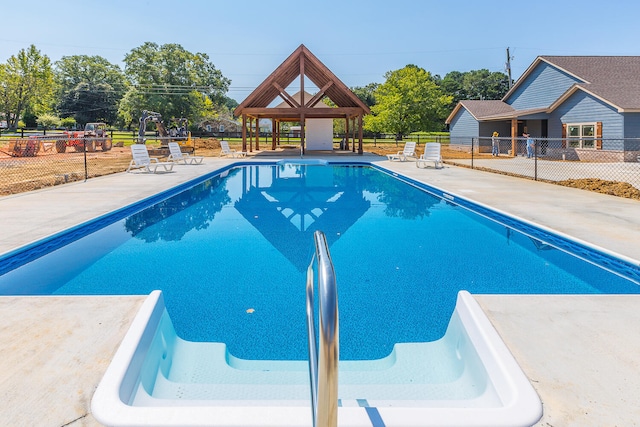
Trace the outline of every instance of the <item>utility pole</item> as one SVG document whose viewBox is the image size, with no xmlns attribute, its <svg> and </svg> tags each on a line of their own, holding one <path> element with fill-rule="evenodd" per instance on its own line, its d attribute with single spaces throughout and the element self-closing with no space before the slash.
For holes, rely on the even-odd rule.
<svg viewBox="0 0 640 427">
<path fill-rule="evenodd" d="M 511 61 L 512 57 L 510 56 L 509 47 L 507 47 L 506 50 L 506 69 L 508 77 L 508 84 L 509 90 L 510 90 L 512 86 L 511 67 Z"/>
</svg>

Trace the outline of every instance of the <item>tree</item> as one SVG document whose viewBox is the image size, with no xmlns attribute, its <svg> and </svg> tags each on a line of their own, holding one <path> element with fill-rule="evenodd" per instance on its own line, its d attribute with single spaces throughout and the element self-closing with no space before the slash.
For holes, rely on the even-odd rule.
<svg viewBox="0 0 640 427">
<path fill-rule="evenodd" d="M 442 80 L 440 85 L 443 92 L 448 95 L 452 96 L 452 103 L 455 105 L 461 100 L 467 99 L 467 94 L 464 89 L 463 81 L 464 77 L 464 73 L 457 71 L 453 71 L 446 74 Z"/>
<path fill-rule="evenodd" d="M 61 115 L 68 117 L 72 117 L 79 123 L 100 122 L 115 123 L 117 119 L 119 103 L 122 95 L 118 95 L 112 86 L 106 83 L 100 83 L 92 85 L 86 82 L 79 84 L 70 91 L 63 95 L 59 102 L 59 108 Z"/>
<path fill-rule="evenodd" d="M 500 72 L 491 72 L 485 69 L 464 72 L 454 71 L 447 74 L 442 80 L 440 85 L 444 93 L 452 96 L 452 106 L 465 99 L 478 100 L 499 100 L 506 94 L 509 88 L 508 76 Z"/>
<path fill-rule="evenodd" d="M 490 72 L 485 68 L 484 69 L 466 72 L 463 78 L 463 88 L 467 95 L 467 99 L 484 100 L 499 100 L 505 95 L 509 87 L 508 76 L 500 72 Z"/>
<path fill-rule="evenodd" d="M 443 94 L 429 72 L 414 65 L 409 65 L 399 70 L 385 73 L 386 81 L 377 88 L 374 93 L 376 103 L 371 109 L 373 115 L 365 117 L 365 129 L 375 132 L 389 132 L 397 134 L 399 139 L 404 135 L 416 131 L 433 131 L 442 129 L 447 110 L 452 98 Z"/>
<path fill-rule="evenodd" d="M 40 115 L 37 119 L 37 123 L 45 129 L 52 129 L 58 126 L 62 123 L 60 118 L 52 114 L 48 113 L 45 113 Z"/>
<path fill-rule="evenodd" d="M 53 72 L 49 58 L 32 45 L 26 50 L 22 50 L 16 55 L 10 57 L 5 64 L 0 64 L 0 110 L 4 112 L 9 128 L 15 130 L 20 117 L 28 110 L 36 114 L 46 112 L 52 99 L 53 91 Z"/>
<path fill-rule="evenodd" d="M 67 117 L 61 119 L 61 126 L 65 128 L 66 129 L 70 129 L 75 127 L 77 122 L 76 121 L 73 117 Z"/>
<path fill-rule="evenodd" d="M 371 83 L 363 87 L 354 87 L 350 90 L 364 103 L 369 107 L 371 107 L 376 104 L 375 94 L 376 89 L 381 85 L 378 83 Z"/>
<path fill-rule="evenodd" d="M 58 88 L 58 102 L 57 109 L 62 117 L 74 117 L 78 123 L 99 122 L 115 123 L 117 116 L 119 103 L 127 89 L 127 80 L 121 69 L 104 58 L 99 56 L 92 56 L 81 55 L 77 56 L 66 56 L 56 63 L 55 78 Z"/>
<path fill-rule="evenodd" d="M 154 43 L 146 42 L 125 56 L 125 74 L 132 84 L 120 104 L 120 115 L 128 122 L 136 121 L 142 110 L 156 111 L 166 118 L 188 118 L 192 123 L 197 122 L 204 114 L 208 114 L 207 98 L 216 106 L 224 105 L 229 100 L 225 95 L 231 82 L 209 61 L 208 55 L 201 53 L 190 53 L 177 44 L 167 44 L 160 46 Z"/>
</svg>

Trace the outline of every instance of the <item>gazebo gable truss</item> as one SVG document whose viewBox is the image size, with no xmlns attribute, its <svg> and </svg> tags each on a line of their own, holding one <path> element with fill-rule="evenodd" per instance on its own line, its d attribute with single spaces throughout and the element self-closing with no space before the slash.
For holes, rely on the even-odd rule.
<svg viewBox="0 0 640 427">
<path fill-rule="evenodd" d="M 370 114 L 370 109 L 349 88 L 303 45 L 299 46 L 289 57 L 266 78 L 234 111 L 235 116 L 246 115 L 252 117 L 268 117 L 278 119 L 298 120 L 302 114 L 307 118 L 331 118 L 352 117 Z M 286 91 L 296 78 L 300 78 L 300 91 L 304 95 L 304 76 L 319 88 L 318 92 L 309 99 L 302 97 L 299 101 Z M 338 108 L 313 108 L 326 96 L 335 104 Z M 270 108 L 268 107 L 278 96 L 288 104 L 290 108 Z"/>
</svg>

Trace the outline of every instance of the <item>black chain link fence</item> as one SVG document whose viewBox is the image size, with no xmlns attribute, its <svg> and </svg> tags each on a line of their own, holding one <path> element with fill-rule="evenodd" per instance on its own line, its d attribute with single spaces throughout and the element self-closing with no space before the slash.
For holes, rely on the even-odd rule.
<svg viewBox="0 0 640 427">
<path fill-rule="evenodd" d="M 565 184 L 569 181 L 582 180 L 595 180 L 625 183 L 640 191 L 640 139 L 575 139 L 537 138 L 533 139 L 519 138 L 489 138 L 456 138 L 449 146 L 448 163 L 538 180 Z M 612 147 L 612 149 L 603 149 L 599 147 Z M 456 151 L 462 155 L 456 156 Z"/>
<path fill-rule="evenodd" d="M 640 139 L 567 139 L 535 138 L 530 145 L 525 138 L 454 138 L 449 142 L 443 136 L 443 158 L 447 163 L 521 177 L 570 185 L 569 181 L 581 180 L 608 181 L 627 184 L 640 191 Z M 129 147 L 122 147 L 122 143 L 113 145 L 97 138 L 70 138 L 65 134 L 4 138 L 0 140 L 0 195 L 8 195 L 119 172 L 127 170 L 131 157 Z M 613 147 L 616 149 L 599 149 L 599 147 Z M 434 141 L 433 136 L 423 142 Z M 377 138 L 374 143 L 385 141 Z"/>
<path fill-rule="evenodd" d="M 8 195 L 64 183 L 83 180 L 94 177 L 127 170 L 130 160 L 130 156 L 123 155 L 124 148 L 114 147 L 110 138 L 70 138 L 65 135 L 53 135 L 49 136 L 32 136 L 25 138 L 18 137 L 0 140 L 0 195 Z"/>
</svg>

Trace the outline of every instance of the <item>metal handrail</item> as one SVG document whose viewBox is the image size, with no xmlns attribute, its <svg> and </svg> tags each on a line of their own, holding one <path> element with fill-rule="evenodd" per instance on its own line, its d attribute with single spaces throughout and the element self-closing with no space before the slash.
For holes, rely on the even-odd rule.
<svg viewBox="0 0 640 427">
<path fill-rule="evenodd" d="M 337 427 L 339 338 L 337 288 L 334 269 L 329 252 L 325 234 L 320 231 L 314 231 L 315 253 L 307 270 L 306 293 L 307 326 L 309 337 L 309 371 L 310 375 L 312 412 L 314 426 L 330 427 Z M 314 287 L 313 268 L 315 258 L 317 258 L 318 278 L 320 340 L 318 349 L 316 335 L 314 309 Z"/>
</svg>

